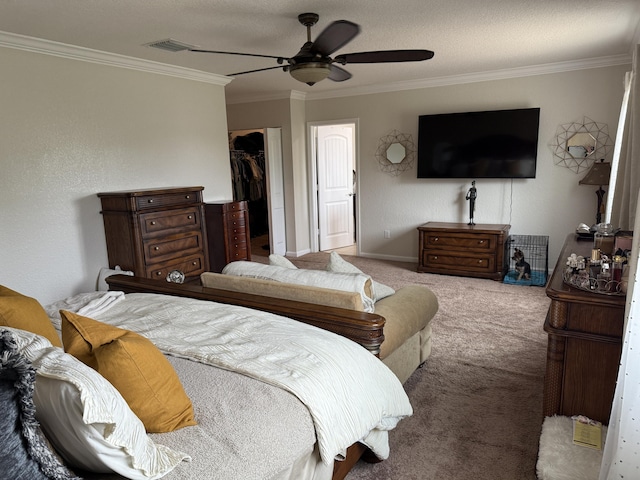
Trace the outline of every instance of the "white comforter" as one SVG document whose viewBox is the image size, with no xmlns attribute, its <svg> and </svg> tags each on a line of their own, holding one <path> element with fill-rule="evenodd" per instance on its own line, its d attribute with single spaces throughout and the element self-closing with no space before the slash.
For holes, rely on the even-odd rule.
<svg viewBox="0 0 640 480">
<path fill-rule="evenodd" d="M 389 455 L 388 432 L 403 418 L 412 414 L 412 408 L 399 380 L 381 361 L 357 344 L 343 337 L 281 316 L 240 307 L 185 298 L 151 294 L 128 294 L 123 299 L 116 296 L 104 303 L 103 298 L 88 297 L 72 304 L 59 304 L 53 307 L 74 310 L 109 324 L 135 331 L 147 337 L 164 352 L 239 372 L 290 391 L 306 405 L 313 418 L 321 458 L 326 464 L 343 456 L 347 447 L 358 441 L 364 443 L 382 460 Z M 92 311 L 89 299 L 99 305 L 98 311 Z"/>
</svg>

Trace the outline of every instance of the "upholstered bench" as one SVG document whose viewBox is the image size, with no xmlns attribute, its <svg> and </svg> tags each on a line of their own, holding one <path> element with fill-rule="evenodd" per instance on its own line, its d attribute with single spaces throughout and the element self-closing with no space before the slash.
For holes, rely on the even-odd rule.
<svg viewBox="0 0 640 480">
<path fill-rule="evenodd" d="M 434 293 L 426 287 L 417 285 L 405 286 L 378 300 L 373 293 L 373 301 L 370 306 L 368 300 L 377 286 L 367 275 L 355 273 L 351 274 L 355 292 L 317 286 L 317 282 L 297 279 L 297 284 L 281 280 L 304 276 L 311 272 L 318 277 L 326 277 L 328 286 L 334 287 L 341 281 L 348 282 L 347 273 L 304 270 L 288 272 L 286 267 L 260 264 L 255 262 L 234 262 L 239 269 L 234 268 L 232 263 L 221 273 L 206 272 L 201 275 L 202 286 L 206 287 L 282 299 L 353 310 L 374 312 L 385 319 L 384 330 L 384 340 L 380 348 L 379 357 L 397 376 L 403 384 L 420 364 L 426 361 L 431 352 L 432 329 L 431 322 L 438 309 L 438 302 Z M 272 280 L 269 276 L 274 276 L 280 280 Z"/>
</svg>

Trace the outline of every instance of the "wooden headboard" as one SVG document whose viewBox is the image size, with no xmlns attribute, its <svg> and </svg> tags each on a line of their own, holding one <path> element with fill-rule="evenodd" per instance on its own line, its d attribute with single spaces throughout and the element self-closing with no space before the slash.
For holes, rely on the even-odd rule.
<svg viewBox="0 0 640 480">
<path fill-rule="evenodd" d="M 381 316 L 376 314 L 326 306 L 243 293 L 205 287 L 195 284 L 179 284 L 133 276 L 121 275 L 115 275 L 105 278 L 111 290 L 122 291 L 126 293 L 154 293 L 186 297 L 246 307 L 285 316 L 338 334 L 358 343 L 377 356 L 384 338 L 383 329 L 386 320 Z"/>
</svg>

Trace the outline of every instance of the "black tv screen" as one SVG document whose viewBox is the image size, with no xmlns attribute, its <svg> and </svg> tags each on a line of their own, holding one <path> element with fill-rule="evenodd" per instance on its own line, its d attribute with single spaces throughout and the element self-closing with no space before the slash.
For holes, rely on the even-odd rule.
<svg viewBox="0 0 640 480">
<path fill-rule="evenodd" d="M 538 138 L 540 108 L 519 109 L 441 114 L 419 116 L 417 171 L 417 178 L 535 178 Z"/>
</svg>

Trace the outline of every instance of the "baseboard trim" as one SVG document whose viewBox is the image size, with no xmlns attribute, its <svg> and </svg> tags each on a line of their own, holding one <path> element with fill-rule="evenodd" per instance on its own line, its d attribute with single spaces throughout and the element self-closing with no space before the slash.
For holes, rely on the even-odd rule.
<svg viewBox="0 0 640 480">
<path fill-rule="evenodd" d="M 391 255 L 381 254 L 374 253 L 360 252 L 358 256 L 375 259 L 394 261 L 403 262 L 414 263 L 418 263 L 418 257 L 412 257 Z"/>
</svg>

